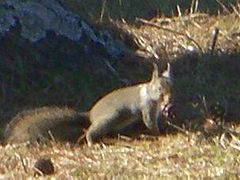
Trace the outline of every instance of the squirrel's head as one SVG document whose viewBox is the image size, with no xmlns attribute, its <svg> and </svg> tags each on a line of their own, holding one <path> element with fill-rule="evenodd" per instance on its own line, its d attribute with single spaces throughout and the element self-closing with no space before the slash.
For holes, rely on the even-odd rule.
<svg viewBox="0 0 240 180">
<path fill-rule="evenodd" d="M 171 73 L 171 67 L 169 63 L 167 64 L 167 68 L 159 77 L 158 72 L 158 66 L 154 63 L 153 65 L 154 69 L 152 74 L 152 78 L 150 82 L 149 89 L 149 94 L 152 100 L 158 100 L 165 97 L 163 96 L 170 96 L 170 89 L 172 84 Z"/>
</svg>

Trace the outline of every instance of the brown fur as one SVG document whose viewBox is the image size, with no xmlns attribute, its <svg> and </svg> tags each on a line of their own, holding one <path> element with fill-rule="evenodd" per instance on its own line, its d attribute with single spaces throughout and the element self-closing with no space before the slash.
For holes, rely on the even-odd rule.
<svg viewBox="0 0 240 180">
<path fill-rule="evenodd" d="M 155 134 L 159 134 L 158 123 L 157 123 L 159 116 L 160 107 L 168 103 L 170 95 L 170 86 L 171 82 L 170 77 L 170 65 L 168 65 L 168 70 L 163 73 L 161 77 L 158 76 L 158 69 L 155 63 L 154 65 L 154 69 L 151 81 L 124 88 L 121 88 L 111 92 L 96 102 L 93 106 L 89 112 L 89 118 L 92 124 L 88 129 L 86 134 L 86 138 L 89 146 L 93 145 L 93 142 L 111 132 L 117 132 L 131 124 L 137 121 L 142 120 L 146 126 L 151 132 Z"/>
<path fill-rule="evenodd" d="M 74 110 L 70 108 L 66 107 L 43 107 L 21 112 L 16 115 L 10 122 L 7 126 L 4 135 L 5 143 L 22 143 L 28 141 L 32 142 L 43 136 L 45 132 L 46 134 L 48 130 L 52 130 L 62 123 L 67 122 L 72 122 L 76 121 L 83 127 L 88 127 L 90 123 L 86 119 L 81 117 L 85 114 L 80 114 Z M 70 132 L 65 132 L 66 129 L 61 128 L 61 133 L 65 133 L 67 134 Z M 68 130 L 70 129 L 66 127 Z"/>
</svg>

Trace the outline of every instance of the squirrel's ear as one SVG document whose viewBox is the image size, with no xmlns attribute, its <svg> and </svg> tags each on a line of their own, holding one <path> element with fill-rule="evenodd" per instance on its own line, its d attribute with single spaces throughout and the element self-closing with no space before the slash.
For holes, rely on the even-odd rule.
<svg viewBox="0 0 240 180">
<path fill-rule="evenodd" d="M 166 78 L 167 79 L 171 82 L 171 77 L 172 79 L 171 74 L 171 66 L 168 62 L 167 66 L 167 70 L 166 70 L 162 73 L 162 77 Z"/>
<path fill-rule="evenodd" d="M 170 70 L 171 68 L 169 63 L 167 63 L 167 68 L 162 74 L 162 76 L 166 78 L 170 78 Z"/>
<path fill-rule="evenodd" d="M 152 77 L 152 81 L 158 78 L 158 67 L 156 63 L 153 63 L 153 68 Z"/>
</svg>

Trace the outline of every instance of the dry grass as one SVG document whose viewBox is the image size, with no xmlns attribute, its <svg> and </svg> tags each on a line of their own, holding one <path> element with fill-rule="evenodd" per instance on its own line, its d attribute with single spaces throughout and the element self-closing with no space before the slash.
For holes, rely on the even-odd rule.
<svg viewBox="0 0 240 180">
<path fill-rule="evenodd" d="M 183 134 L 179 133 L 153 138 L 145 137 L 135 140 L 113 140 L 106 145 L 100 144 L 90 148 L 85 145 L 73 147 L 66 143 L 60 143 L 52 142 L 45 144 L 22 145 L 17 147 L 9 146 L 0 146 L 0 179 L 21 179 L 34 178 L 33 164 L 41 157 L 46 156 L 51 158 L 54 164 L 55 172 L 51 177 L 58 179 L 131 179 L 188 178 L 198 179 L 205 178 L 236 179 L 240 178 L 240 144 L 239 137 L 234 135 L 223 133 L 219 135 L 211 137 L 210 141 L 200 138 L 197 132 Z M 171 18 L 155 18 L 150 21 L 139 20 L 145 25 L 138 27 L 134 27 L 127 24 L 120 24 L 121 28 L 133 36 L 138 47 L 138 53 L 147 57 L 157 56 L 161 55 L 161 58 L 169 60 L 187 52 L 194 52 L 205 53 L 211 50 L 212 34 L 215 28 L 221 29 L 216 44 L 216 53 L 220 53 L 239 52 L 239 27 L 240 23 L 238 10 L 232 14 L 215 16 L 210 16 L 206 14 L 193 14 Z M 237 117 L 234 122 L 239 123 Z"/>
<path fill-rule="evenodd" d="M 1 162 L 0 169 L 0 178 L 19 179 L 25 179 L 34 177 L 33 165 L 39 157 L 46 156 L 52 159 L 55 169 L 55 174 L 50 176 L 59 179 L 74 179 L 72 178 L 91 179 L 157 179 L 161 177 L 170 178 L 209 178 L 213 177 L 218 178 L 240 178 L 240 149 L 235 148 L 240 146 L 239 142 L 233 146 L 233 141 L 229 142 L 217 137 L 212 138 L 213 141 L 211 143 L 205 140 L 201 140 L 196 134 L 191 134 L 185 135 L 179 134 L 155 138 L 145 138 L 143 137 L 139 140 L 112 140 L 113 144 L 103 145 L 105 144 L 97 144 L 92 147 L 82 146 L 72 147 L 68 144 L 63 144 L 51 142 L 47 145 L 41 144 L 36 144 L 28 146 L 11 147 L 13 146 L 0 147 L 0 158 Z"/>
<path fill-rule="evenodd" d="M 239 52 L 239 34 L 240 16 L 239 10 L 236 9 L 235 12 L 224 15 L 210 15 L 202 13 L 198 13 L 183 15 L 171 18 L 163 17 L 158 17 L 154 18 L 149 21 L 139 18 L 136 20 L 142 24 L 140 27 L 130 25 L 126 23 L 117 23 L 117 26 L 132 36 L 138 48 L 137 53 L 142 56 L 149 58 L 150 57 L 158 58 L 161 60 L 167 60 L 175 58 L 180 55 L 188 53 L 209 53 L 212 49 L 212 42 L 214 38 L 213 35 L 216 28 L 219 29 L 219 33 L 217 39 L 214 49 L 217 53 L 224 53 Z"/>
</svg>

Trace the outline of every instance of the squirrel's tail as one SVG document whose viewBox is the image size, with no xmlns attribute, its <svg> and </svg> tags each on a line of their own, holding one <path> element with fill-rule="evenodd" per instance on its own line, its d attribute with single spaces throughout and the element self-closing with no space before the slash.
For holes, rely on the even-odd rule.
<svg viewBox="0 0 240 180">
<path fill-rule="evenodd" d="M 86 112 L 76 112 L 78 117 L 81 117 L 86 119 L 89 120 L 89 112 L 88 111 Z"/>
<path fill-rule="evenodd" d="M 89 117 L 89 112 L 82 112 L 80 113 L 70 108 L 66 107 L 42 107 L 38 108 L 21 112 L 16 115 L 10 122 L 7 126 L 4 135 L 4 143 L 11 143 L 9 144 L 28 142 L 28 141 L 32 142 L 37 140 L 40 138 L 52 135 L 52 131 L 56 137 L 60 139 L 66 139 L 70 140 L 75 134 L 75 140 L 76 139 L 84 128 L 88 128 L 90 124 Z"/>
</svg>

